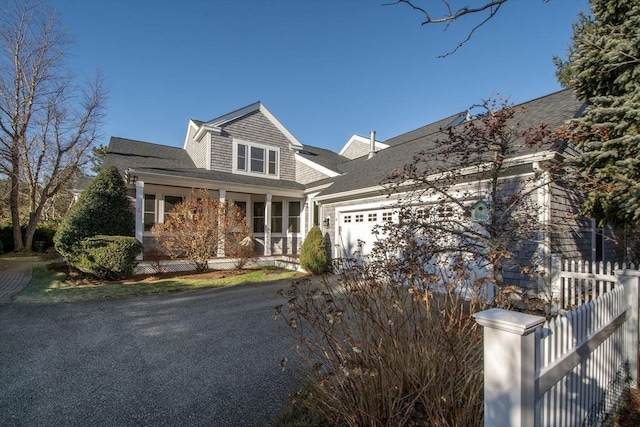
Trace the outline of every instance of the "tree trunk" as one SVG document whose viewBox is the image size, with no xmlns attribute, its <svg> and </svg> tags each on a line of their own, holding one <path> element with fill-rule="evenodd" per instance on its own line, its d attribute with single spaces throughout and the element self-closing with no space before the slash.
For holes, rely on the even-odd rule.
<svg viewBox="0 0 640 427">
<path fill-rule="evenodd" d="M 14 145 L 15 149 L 13 149 L 11 154 L 12 160 L 11 182 L 10 199 L 10 206 L 12 222 L 14 247 L 14 251 L 23 251 L 24 247 L 20 225 L 19 204 L 19 162 L 20 164 L 19 154 L 17 151 L 17 145 Z"/>
</svg>

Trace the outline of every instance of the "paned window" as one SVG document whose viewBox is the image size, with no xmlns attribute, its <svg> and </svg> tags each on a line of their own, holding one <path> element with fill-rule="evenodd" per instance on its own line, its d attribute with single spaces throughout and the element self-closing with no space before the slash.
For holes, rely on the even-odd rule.
<svg viewBox="0 0 640 427">
<path fill-rule="evenodd" d="M 244 144 L 238 144 L 237 147 L 237 169 L 241 171 L 246 171 L 247 146 Z"/>
<path fill-rule="evenodd" d="M 264 149 L 256 147 L 251 147 L 251 172 L 264 173 Z"/>
<path fill-rule="evenodd" d="M 247 212 L 247 202 L 245 201 L 234 201 L 235 206 L 246 216 Z"/>
<path fill-rule="evenodd" d="M 164 196 L 164 220 L 166 220 L 167 216 L 170 211 L 174 209 L 175 206 L 183 201 L 183 197 L 171 196 Z"/>
<path fill-rule="evenodd" d="M 156 198 L 155 194 L 144 194 L 143 221 L 143 230 L 147 231 L 151 230 L 156 221 Z"/>
<path fill-rule="evenodd" d="M 362 214 L 356 214 L 355 217 L 355 222 L 364 222 L 364 215 Z"/>
<path fill-rule="evenodd" d="M 289 203 L 288 232 L 296 233 L 300 233 L 300 223 L 301 205 L 301 201 L 291 201 Z"/>
<path fill-rule="evenodd" d="M 258 144 L 241 143 L 237 141 L 235 152 L 235 171 L 240 172 L 263 175 L 277 177 L 279 173 L 279 150 Z"/>
<path fill-rule="evenodd" d="M 368 221 L 371 222 L 376 222 L 377 220 L 377 213 L 369 213 L 368 216 Z"/>
<path fill-rule="evenodd" d="M 253 233 L 264 233 L 265 213 L 265 202 L 253 202 Z"/>
<path fill-rule="evenodd" d="M 343 222 L 346 223 L 350 223 L 352 222 L 352 218 L 351 215 L 346 215 L 345 217 L 344 215 Z"/>
<path fill-rule="evenodd" d="M 272 202 L 271 207 L 272 207 L 271 224 L 271 231 L 274 233 L 282 233 L 283 229 L 283 202 Z"/>
<path fill-rule="evenodd" d="M 392 212 L 383 212 L 382 215 L 382 220 L 386 222 L 392 222 Z"/>
</svg>

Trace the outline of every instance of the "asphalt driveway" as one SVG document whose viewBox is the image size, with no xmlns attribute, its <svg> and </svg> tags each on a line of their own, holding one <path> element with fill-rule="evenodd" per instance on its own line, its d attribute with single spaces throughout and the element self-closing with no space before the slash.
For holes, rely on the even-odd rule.
<svg viewBox="0 0 640 427">
<path fill-rule="evenodd" d="M 275 294 L 290 281 L 249 286 L 93 302 L 48 305 L 0 304 L 0 426 L 272 426 L 287 401 L 287 397 L 299 384 L 299 372 L 293 367 L 282 370 L 279 362 L 284 357 L 296 359 L 291 350 L 293 339 L 283 322 L 272 320 L 273 308 L 282 302 Z"/>
</svg>

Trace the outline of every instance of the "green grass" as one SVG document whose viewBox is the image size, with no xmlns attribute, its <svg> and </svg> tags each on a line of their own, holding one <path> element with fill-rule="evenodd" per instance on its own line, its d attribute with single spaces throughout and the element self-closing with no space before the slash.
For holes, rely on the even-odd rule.
<svg viewBox="0 0 640 427">
<path fill-rule="evenodd" d="M 34 266 L 31 282 L 13 299 L 17 302 L 36 303 L 69 302 L 114 298 L 183 291 L 197 289 L 228 287 L 251 283 L 258 283 L 290 278 L 294 277 L 296 273 L 292 271 L 273 272 L 268 269 L 257 270 L 226 278 L 216 279 L 201 279 L 171 278 L 125 284 L 104 282 L 105 283 L 79 285 L 65 282 L 66 273 L 51 271 L 42 266 Z"/>
</svg>

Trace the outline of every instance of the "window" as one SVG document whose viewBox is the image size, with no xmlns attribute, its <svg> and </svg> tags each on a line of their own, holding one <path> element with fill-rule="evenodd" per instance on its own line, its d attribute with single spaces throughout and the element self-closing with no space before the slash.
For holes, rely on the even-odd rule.
<svg viewBox="0 0 640 427">
<path fill-rule="evenodd" d="M 271 224 L 271 231 L 274 233 L 282 233 L 283 229 L 283 202 L 272 202 L 271 207 L 272 207 Z"/>
<path fill-rule="evenodd" d="M 356 214 L 355 217 L 355 222 L 364 222 L 364 215 L 362 214 Z"/>
<path fill-rule="evenodd" d="M 247 202 L 245 201 L 233 201 L 234 205 L 245 215 L 246 218 L 247 212 Z"/>
<path fill-rule="evenodd" d="M 371 222 L 376 222 L 377 220 L 377 213 L 369 213 L 368 216 L 368 221 Z"/>
<path fill-rule="evenodd" d="M 344 215 L 343 222 L 346 223 L 350 223 L 352 222 L 352 218 L 351 215 L 346 215 L 345 217 Z"/>
<path fill-rule="evenodd" d="M 392 212 L 383 212 L 382 215 L 382 220 L 386 222 L 392 222 Z"/>
<path fill-rule="evenodd" d="M 143 227 L 144 231 L 149 231 L 155 225 L 156 219 L 156 198 L 155 194 L 144 194 L 143 219 Z"/>
<path fill-rule="evenodd" d="M 253 233 L 264 233 L 265 211 L 265 202 L 253 202 Z"/>
<path fill-rule="evenodd" d="M 268 174 L 273 175 L 277 175 L 277 152 L 273 150 L 268 150 L 268 156 L 269 154 L 268 163 Z"/>
<path fill-rule="evenodd" d="M 288 228 L 288 232 L 295 233 L 300 232 L 300 220 L 301 206 L 301 202 L 297 201 L 289 202 L 289 211 Z"/>
<path fill-rule="evenodd" d="M 183 201 L 183 197 L 171 196 L 164 196 L 164 220 L 166 220 L 167 216 L 170 211 L 174 209 L 175 206 Z"/>
<path fill-rule="evenodd" d="M 251 172 L 264 173 L 264 149 L 256 147 L 251 147 Z"/>
<path fill-rule="evenodd" d="M 246 171 L 246 166 L 247 146 L 244 144 L 238 144 L 237 147 L 237 170 L 244 171 Z"/>
<path fill-rule="evenodd" d="M 234 172 L 239 172 L 264 175 L 274 177 L 278 177 L 279 173 L 279 149 L 260 145 L 261 144 L 252 144 L 241 142 L 236 142 L 235 147 L 235 157 Z"/>
</svg>

